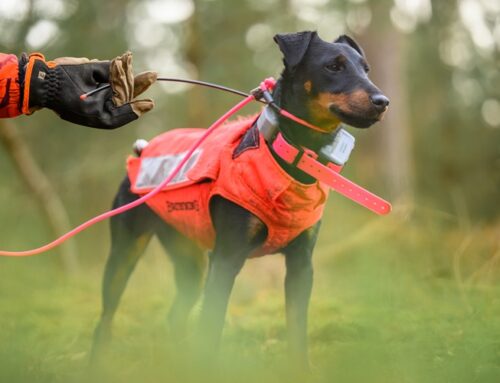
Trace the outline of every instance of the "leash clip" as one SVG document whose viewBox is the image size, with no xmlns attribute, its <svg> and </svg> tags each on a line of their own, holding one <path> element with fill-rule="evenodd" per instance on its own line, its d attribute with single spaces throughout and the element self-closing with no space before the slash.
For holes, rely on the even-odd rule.
<svg viewBox="0 0 500 383">
<path fill-rule="evenodd" d="M 264 91 L 259 87 L 258 87 L 251 90 L 250 93 L 255 99 L 255 100 L 260 101 L 265 101 L 264 96 Z"/>
<path fill-rule="evenodd" d="M 257 88 L 253 89 L 250 93 L 253 95 L 256 100 L 263 101 L 267 103 L 272 105 L 274 102 L 271 92 L 276 85 L 276 81 L 273 77 L 269 77 L 262 81 Z"/>
</svg>

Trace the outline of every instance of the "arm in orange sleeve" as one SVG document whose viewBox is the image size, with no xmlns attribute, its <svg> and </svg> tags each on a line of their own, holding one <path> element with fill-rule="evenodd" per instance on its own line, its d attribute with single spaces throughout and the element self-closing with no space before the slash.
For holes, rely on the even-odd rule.
<svg viewBox="0 0 500 383">
<path fill-rule="evenodd" d="M 14 117 L 21 114 L 22 87 L 19 80 L 19 63 L 18 59 L 15 55 L 0 53 L 0 118 Z"/>
<path fill-rule="evenodd" d="M 157 73 L 149 71 L 134 76 L 132 69 L 132 54 L 128 52 L 110 61 L 91 60 L 84 58 L 63 57 L 47 62 L 41 53 L 22 54 L 19 58 L 12 54 L 0 53 L 0 118 L 14 117 L 23 114 L 31 114 L 38 109 L 47 108 L 57 113 L 61 119 L 80 125 L 104 129 L 113 129 L 124 125 L 136 119 L 154 107 L 154 102 L 150 99 L 134 99 L 156 81 Z M 87 99 L 79 98 L 83 94 L 106 85 L 111 86 Z"/>
</svg>

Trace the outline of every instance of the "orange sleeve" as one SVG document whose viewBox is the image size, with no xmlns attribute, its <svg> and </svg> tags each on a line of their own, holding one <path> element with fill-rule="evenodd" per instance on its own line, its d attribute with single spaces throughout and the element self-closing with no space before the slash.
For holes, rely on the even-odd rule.
<svg viewBox="0 0 500 383">
<path fill-rule="evenodd" d="M 15 55 L 0 53 L 0 118 L 13 117 L 17 116 L 21 114 L 21 91 L 19 79 L 18 59 Z"/>
</svg>

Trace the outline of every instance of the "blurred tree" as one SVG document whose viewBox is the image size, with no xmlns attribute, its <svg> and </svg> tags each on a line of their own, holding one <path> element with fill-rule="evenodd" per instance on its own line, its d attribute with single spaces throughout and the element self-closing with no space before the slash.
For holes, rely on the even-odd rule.
<svg viewBox="0 0 500 383">
<path fill-rule="evenodd" d="M 49 179 L 37 164 L 32 155 L 29 147 L 23 138 L 18 132 L 19 126 L 9 121 L 0 121 L 0 140 L 6 152 L 11 159 L 19 175 L 38 204 L 45 217 L 51 233 L 55 238 L 69 231 L 71 227 L 67 211 L 58 193 L 51 183 Z M 68 241 L 62 244 L 58 249 L 60 256 L 61 262 L 64 267 L 65 271 L 72 273 L 77 272 L 79 268 L 78 253 L 76 248 L 73 242 Z"/>
<path fill-rule="evenodd" d="M 490 51 L 486 51 L 471 40 L 471 32 L 465 28 L 462 6 L 469 1 L 451 2 L 433 1 L 433 18 L 409 35 L 408 43 L 411 48 L 407 52 L 407 73 L 408 85 L 407 92 L 411 107 L 411 119 L 413 127 L 413 138 L 418 167 L 415 190 L 423 203 L 433 205 L 439 209 L 458 213 L 462 211 L 472 220 L 498 218 L 499 210 L 491 207 L 491 202 L 500 200 L 500 145 L 500 129 L 488 126 L 481 113 L 483 103 L 488 99 L 500 99 L 500 73 L 498 65 L 499 39 Z M 482 7 L 483 2 L 474 2 L 477 6 Z M 480 26 L 479 18 L 475 23 Z M 500 118 L 500 109 L 496 112 Z"/>
<path fill-rule="evenodd" d="M 389 110 L 383 123 L 384 127 L 377 132 L 378 156 L 381 160 L 381 166 L 377 166 L 377 171 L 383 173 L 385 182 L 389 188 L 389 198 L 394 201 L 403 201 L 411 204 L 413 200 L 413 189 L 414 163 L 412 145 L 411 123 L 408 117 L 408 112 L 406 88 L 406 69 L 405 54 L 407 41 L 405 36 L 388 21 L 393 1 L 370 1 L 372 23 L 358 36 L 372 67 L 370 76 L 379 87 L 391 100 Z"/>
</svg>

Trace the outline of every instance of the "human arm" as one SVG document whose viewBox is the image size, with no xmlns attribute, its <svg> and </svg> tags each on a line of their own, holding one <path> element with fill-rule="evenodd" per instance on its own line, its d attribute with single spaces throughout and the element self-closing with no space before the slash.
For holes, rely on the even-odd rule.
<svg viewBox="0 0 500 383">
<path fill-rule="evenodd" d="M 36 53 L 29 56 L 23 54 L 19 59 L 13 55 L 0 54 L 0 117 L 14 117 L 20 114 L 30 114 L 39 109 L 44 107 L 54 110 L 62 119 L 81 125 L 104 129 L 112 129 L 127 124 L 153 108 L 154 103 L 151 99 L 135 100 L 136 96 L 145 91 L 156 79 L 156 72 L 144 72 L 134 77 L 132 70 L 132 54 L 128 52 L 110 61 L 100 61 L 69 57 L 46 61 L 43 55 Z M 111 87 L 84 100 L 80 99 L 80 95 L 109 83 Z M 2 97 L 6 105 L 2 108 Z"/>
</svg>

